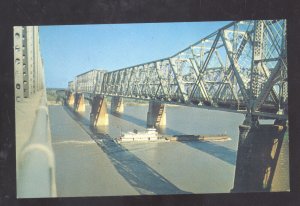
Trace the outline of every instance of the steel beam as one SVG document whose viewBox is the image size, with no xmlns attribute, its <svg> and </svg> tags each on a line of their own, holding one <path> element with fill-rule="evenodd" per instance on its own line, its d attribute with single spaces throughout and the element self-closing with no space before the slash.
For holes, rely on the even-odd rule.
<svg viewBox="0 0 300 206">
<path fill-rule="evenodd" d="M 93 92 L 93 97 L 97 94 L 147 100 L 148 102 L 152 100 L 187 105 L 209 106 L 219 109 L 225 105 L 223 103 L 237 105 L 241 104 L 246 106 L 248 111 L 256 114 L 263 115 L 267 111 L 262 111 L 258 108 L 263 107 L 266 101 L 272 101 L 274 108 L 287 108 L 287 82 L 283 79 L 287 79 L 287 67 L 284 46 L 280 45 L 279 40 L 286 41 L 285 30 L 285 20 L 276 21 L 272 23 L 264 20 L 253 20 L 247 21 L 233 22 L 227 25 L 170 57 L 161 59 L 124 68 L 114 71 L 104 73 L 101 83 L 97 80 L 92 84 Z M 283 62 L 279 73 L 276 71 L 278 66 L 272 67 L 271 65 L 279 61 Z M 279 85 L 280 91 L 275 90 L 273 85 Z M 91 89 L 83 89 L 83 93 L 89 93 Z M 276 111 L 269 111 L 270 116 L 276 114 Z M 281 101 L 283 94 L 285 95 L 285 101 Z M 279 56 L 272 54 L 272 52 L 278 54 Z M 79 78 L 78 83 L 74 82 L 79 86 Z"/>
</svg>

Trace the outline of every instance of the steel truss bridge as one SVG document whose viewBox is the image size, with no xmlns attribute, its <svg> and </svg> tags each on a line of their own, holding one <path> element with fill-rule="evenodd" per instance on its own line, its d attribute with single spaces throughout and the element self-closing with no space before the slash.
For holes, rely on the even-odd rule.
<svg viewBox="0 0 300 206">
<path fill-rule="evenodd" d="M 287 59 L 286 24 L 286 20 L 249 20 L 233 22 L 227 25 L 179 52 L 169 57 L 109 72 L 94 70 L 76 76 L 75 80 L 69 83 L 69 90 L 79 93 L 84 93 L 89 99 L 98 95 L 115 96 L 152 101 L 158 101 L 164 103 L 207 108 L 249 114 L 253 117 L 279 119 L 287 119 L 288 104 Z"/>
</svg>

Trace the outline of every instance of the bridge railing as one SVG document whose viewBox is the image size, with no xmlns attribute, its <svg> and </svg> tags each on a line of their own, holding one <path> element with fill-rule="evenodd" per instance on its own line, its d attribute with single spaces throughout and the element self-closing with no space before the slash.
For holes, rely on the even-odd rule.
<svg viewBox="0 0 300 206">
<path fill-rule="evenodd" d="M 39 45 L 38 27 L 34 26 L 29 26 L 25 27 L 21 26 L 15 26 L 14 29 L 14 51 L 15 73 L 15 100 L 18 102 L 23 101 L 24 98 L 29 98 L 44 87 L 44 84 L 42 76 L 43 74 L 42 59 L 39 50 L 40 50 Z"/>
<path fill-rule="evenodd" d="M 22 198 L 37 197 L 56 197 L 55 164 L 51 141 L 51 135 L 49 125 L 49 121 L 44 74 L 44 68 L 40 50 L 39 37 L 39 28 L 36 26 L 16 26 L 14 29 L 14 45 L 15 77 L 15 101 L 16 113 L 22 107 L 22 114 L 17 115 L 16 122 L 16 148 L 17 160 L 16 164 L 17 174 L 17 196 Z M 31 128 L 20 128 L 21 122 L 25 120 L 33 119 L 33 125 L 27 125 Z M 31 130 L 28 136 L 23 134 L 25 130 Z M 36 108 L 30 108 L 36 106 Z"/>
<path fill-rule="evenodd" d="M 103 78 L 103 74 L 107 72 L 104 70 L 98 70 L 94 69 L 76 76 L 75 81 L 75 90 L 76 92 L 93 93 L 97 92 L 98 94 L 101 90 L 102 82 Z M 95 87 L 97 84 L 98 88 Z"/>
</svg>

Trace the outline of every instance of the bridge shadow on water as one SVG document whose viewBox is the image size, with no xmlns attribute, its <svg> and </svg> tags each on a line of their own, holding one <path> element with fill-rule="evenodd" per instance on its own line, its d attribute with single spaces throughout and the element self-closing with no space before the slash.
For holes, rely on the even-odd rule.
<svg viewBox="0 0 300 206">
<path fill-rule="evenodd" d="M 212 142 L 194 141 L 179 141 L 182 143 L 186 145 L 199 150 L 215 157 L 230 164 L 235 166 L 236 164 L 236 151 L 218 144 Z M 140 126 L 145 127 L 146 125 L 146 121 L 144 121 L 135 117 L 125 114 L 121 114 L 115 113 L 111 115 L 113 115 L 136 124 Z M 189 135 L 172 129 L 167 127 L 161 127 L 157 129 L 160 134 L 184 135 Z"/>
<path fill-rule="evenodd" d="M 236 164 L 236 151 L 233 150 L 217 144 L 211 142 L 193 141 L 179 141 L 182 143 L 191 147 L 199 150 L 215 157 L 230 164 L 235 166 Z"/>
<path fill-rule="evenodd" d="M 114 116 L 122 119 L 135 124 L 142 127 L 146 127 L 147 123 L 146 121 L 135 117 L 131 116 L 127 114 L 113 113 L 109 113 Z"/>
<path fill-rule="evenodd" d="M 150 167 L 135 155 L 133 154 L 124 147 L 114 141 L 109 137 L 105 136 L 102 134 L 98 134 L 96 139 L 94 139 L 98 145 L 107 155 L 119 173 L 125 178 L 128 183 L 132 186 L 141 194 L 192 194 L 189 192 L 183 191 L 170 182 Z"/>
<path fill-rule="evenodd" d="M 120 175 L 122 175 L 128 183 L 132 186 L 141 194 L 190 194 L 192 193 L 181 190 L 158 173 L 139 158 L 123 146 L 112 140 L 108 135 L 101 133 L 96 129 L 93 129 L 89 127 L 89 120 L 77 113 L 69 110 L 68 108 L 64 107 L 64 108 L 68 113 L 72 113 L 73 118 L 86 128 L 84 129 L 90 128 L 89 130 L 93 133 L 93 139 L 101 149 L 105 152 Z M 236 162 L 236 151 L 214 143 L 213 142 L 191 141 L 179 141 L 181 143 L 198 150 L 204 152 L 230 164 L 235 166 Z M 146 122 L 135 117 L 125 114 L 117 114 L 111 114 L 113 115 L 143 127 L 146 127 Z M 183 135 L 183 133 L 166 127 L 158 128 L 158 131 L 165 134 L 179 135 Z"/>
<path fill-rule="evenodd" d="M 107 134 L 99 133 L 97 129 L 90 128 L 88 119 L 77 113 L 72 111 L 68 107 L 64 107 L 65 111 L 70 114 L 70 115 L 74 120 L 78 121 L 82 128 L 87 131 L 100 148 L 105 152 L 120 175 L 122 175 L 129 184 L 136 189 L 136 191 L 143 195 L 148 194 L 193 194 L 190 192 L 184 191 L 180 189 L 165 178 L 149 166 L 139 158 L 123 146 L 117 143 L 111 139 Z"/>
<path fill-rule="evenodd" d="M 75 120 L 86 126 L 89 126 L 90 124 L 89 118 L 88 120 L 85 116 L 84 118 L 84 115 L 81 113 L 75 112 L 71 107 L 67 106 L 63 106 L 63 109 Z"/>
<path fill-rule="evenodd" d="M 222 145 L 207 141 L 178 141 L 188 146 L 206 153 L 215 157 L 230 164 L 235 166 L 236 164 L 236 151 L 226 147 L 222 146 Z M 171 134 L 175 136 L 178 135 L 189 135 L 166 127 L 162 128 L 158 128 L 158 132 L 160 133 Z"/>
</svg>

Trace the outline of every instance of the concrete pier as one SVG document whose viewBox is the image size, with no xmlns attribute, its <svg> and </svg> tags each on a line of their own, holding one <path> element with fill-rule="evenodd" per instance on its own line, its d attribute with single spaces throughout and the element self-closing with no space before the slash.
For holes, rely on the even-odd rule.
<svg viewBox="0 0 300 206">
<path fill-rule="evenodd" d="M 74 104 L 74 111 L 80 112 L 84 112 L 85 110 L 84 94 L 80 93 L 75 93 Z"/>
<path fill-rule="evenodd" d="M 158 102 L 150 101 L 147 115 L 147 127 L 156 127 L 166 125 L 166 108 L 165 104 L 162 104 Z"/>
<path fill-rule="evenodd" d="M 105 96 L 98 95 L 93 98 L 91 111 L 90 116 L 90 122 L 91 126 L 103 126 L 108 125 L 109 122 L 108 118 L 107 107 L 107 103 L 105 98 L 103 97 Z"/>
<path fill-rule="evenodd" d="M 68 106 L 69 106 L 73 107 L 74 105 L 74 93 L 70 92 L 68 92 L 66 96 L 67 96 L 67 100 L 66 98 L 67 102 Z"/>
<path fill-rule="evenodd" d="M 111 112 L 114 113 L 123 113 L 124 111 L 124 107 L 123 98 L 118 96 L 114 96 L 113 98 L 112 96 L 111 103 Z"/>
<path fill-rule="evenodd" d="M 231 192 L 254 192 L 265 191 L 267 192 L 271 190 L 271 186 L 276 168 L 277 163 L 281 148 L 283 139 L 286 129 L 286 125 L 283 123 L 278 124 L 276 123 L 272 125 L 253 125 L 249 126 L 244 124 L 239 126 L 240 131 L 237 157 L 235 174 L 234 187 Z"/>
</svg>

